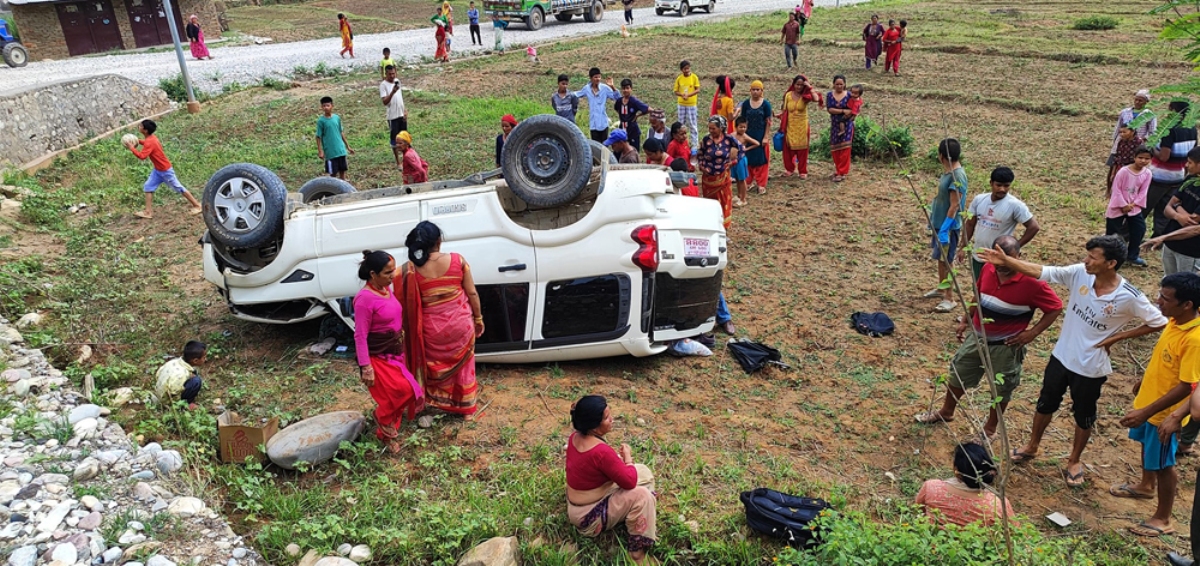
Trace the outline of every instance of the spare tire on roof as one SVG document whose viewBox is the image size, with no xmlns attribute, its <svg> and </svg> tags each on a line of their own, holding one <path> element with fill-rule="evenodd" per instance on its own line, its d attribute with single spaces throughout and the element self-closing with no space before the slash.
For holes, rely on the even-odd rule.
<svg viewBox="0 0 1200 566">
<path fill-rule="evenodd" d="M 233 248 L 254 248 L 273 242 L 282 233 L 287 195 L 286 187 L 280 178 L 265 167 L 247 163 L 238 163 L 226 166 L 215 173 L 206 184 L 202 200 L 204 212 L 203 217 L 212 238 L 221 244 Z"/>
<path fill-rule="evenodd" d="M 587 139 L 574 123 L 556 115 L 547 114 L 530 117 L 518 124 L 510 133 L 504 145 L 501 158 L 504 177 L 514 194 L 532 208 L 552 208 L 572 202 L 586 187 L 592 171 L 592 150 Z"/>
<path fill-rule="evenodd" d="M 302 185 L 299 191 L 302 197 L 302 201 L 307 204 L 332 196 L 353 193 L 357 191 L 351 184 L 344 180 L 333 177 L 325 176 L 321 176 L 310 180 Z"/>
</svg>

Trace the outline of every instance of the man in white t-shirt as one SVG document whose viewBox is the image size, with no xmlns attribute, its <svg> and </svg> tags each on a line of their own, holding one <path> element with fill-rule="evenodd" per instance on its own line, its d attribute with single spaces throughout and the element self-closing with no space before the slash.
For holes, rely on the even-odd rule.
<svg viewBox="0 0 1200 566">
<path fill-rule="evenodd" d="M 983 248 L 991 249 L 998 237 L 1014 235 L 1016 225 L 1024 225 L 1025 229 L 1018 241 L 1021 248 L 1025 247 L 1040 230 L 1040 226 L 1027 205 L 1010 194 L 1011 186 L 1015 178 L 1013 171 L 1008 167 L 1000 166 L 992 171 L 990 181 L 991 193 L 977 195 L 968 206 L 969 216 L 964 223 L 964 238 L 973 243 L 972 249 Z M 977 253 L 972 253 L 971 266 L 977 282 L 983 265 Z M 966 251 L 965 246 L 959 249 L 959 259 L 961 262 Z"/>
<path fill-rule="evenodd" d="M 386 108 L 386 118 L 389 124 L 389 138 L 393 151 L 397 167 L 401 168 L 401 154 L 396 144 L 396 136 L 403 131 L 408 131 L 407 114 L 395 65 L 387 65 L 385 69 L 385 77 L 380 86 L 380 95 L 382 103 Z"/>
<path fill-rule="evenodd" d="M 1010 456 L 1014 463 L 1025 463 L 1036 457 L 1044 433 L 1068 390 L 1071 395 L 1076 426 L 1071 452 L 1064 470 L 1068 486 L 1078 487 L 1084 484 L 1084 469 L 1080 459 L 1097 417 L 1097 403 L 1103 385 L 1112 371 L 1108 350 L 1119 341 L 1158 332 L 1169 322 L 1149 299 L 1116 272 L 1126 259 L 1127 245 L 1118 235 L 1092 237 L 1086 244 L 1087 253 L 1082 263 L 1064 267 L 1041 266 L 1014 258 L 997 249 L 982 249 L 978 253 L 981 260 L 1051 283 L 1069 287 L 1070 295 L 1061 332 L 1045 371 L 1029 442 L 1022 448 L 1013 450 Z M 1144 321 L 1141 326 L 1125 331 L 1119 330 L 1134 319 Z"/>
</svg>

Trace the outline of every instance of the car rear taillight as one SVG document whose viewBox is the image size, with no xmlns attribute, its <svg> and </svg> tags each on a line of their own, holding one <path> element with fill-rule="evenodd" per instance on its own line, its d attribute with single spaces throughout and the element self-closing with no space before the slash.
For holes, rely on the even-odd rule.
<svg viewBox="0 0 1200 566">
<path fill-rule="evenodd" d="M 657 230 L 656 226 L 652 225 L 645 225 L 635 228 L 631 235 L 632 240 L 640 246 L 634 254 L 632 258 L 633 263 L 645 272 L 652 272 L 656 271 L 659 265 Z"/>
</svg>

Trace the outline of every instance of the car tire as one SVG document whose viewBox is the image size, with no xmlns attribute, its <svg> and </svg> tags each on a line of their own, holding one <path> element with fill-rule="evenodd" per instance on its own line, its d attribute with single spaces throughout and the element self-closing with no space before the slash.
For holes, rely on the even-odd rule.
<svg viewBox="0 0 1200 566">
<path fill-rule="evenodd" d="M 595 167 L 602 165 L 599 161 L 600 156 L 604 155 L 607 149 L 602 143 L 594 140 L 588 140 L 592 153 L 592 166 Z M 608 163 L 614 165 L 619 163 L 619 159 L 611 151 L 607 151 L 609 157 L 608 159 Z"/>
<path fill-rule="evenodd" d="M 545 15 L 540 7 L 535 6 L 531 11 L 529 16 L 526 17 L 525 22 L 529 31 L 535 31 L 539 30 L 543 27 L 545 20 Z"/>
<path fill-rule="evenodd" d="M 592 150 L 582 132 L 573 122 L 552 114 L 534 116 L 523 121 L 511 131 L 502 151 L 501 165 L 505 179 L 514 194 L 532 208 L 551 208 L 572 202 L 587 186 L 592 170 Z"/>
<path fill-rule="evenodd" d="M 566 23 L 572 21 L 574 14 L 572 13 L 560 13 L 555 15 L 555 19 L 560 22 Z"/>
<path fill-rule="evenodd" d="M 204 221 L 213 239 L 229 248 L 255 248 L 276 240 L 283 230 L 287 193 L 286 187 L 280 178 L 268 169 L 258 165 L 246 163 L 239 163 L 226 166 L 216 172 L 207 182 L 203 195 Z"/>
<path fill-rule="evenodd" d="M 356 189 L 349 183 L 344 180 L 332 177 L 327 177 L 323 176 L 312 179 L 301 186 L 299 191 L 305 204 L 315 202 L 328 197 L 357 192 Z"/>
<path fill-rule="evenodd" d="M 28 59 L 28 52 L 22 44 L 14 42 L 4 45 L 2 56 L 6 64 L 11 67 L 23 67 L 27 65 Z"/>
<path fill-rule="evenodd" d="M 592 23 L 600 21 L 603 19 L 604 11 L 604 5 L 602 0 L 594 0 L 592 4 L 584 13 L 584 18 L 585 22 Z"/>
<path fill-rule="evenodd" d="M 655 11 L 656 15 L 661 16 L 663 16 L 665 14 L 665 10 L 664 10 L 660 8 L 656 8 Z"/>
<path fill-rule="evenodd" d="M 710 0 L 706 8 L 706 13 L 710 14 L 714 12 L 716 1 L 714 0 Z"/>
<path fill-rule="evenodd" d="M 684 17 L 690 14 L 691 9 L 687 1 L 683 1 L 680 5 L 679 13 L 680 17 Z"/>
</svg>

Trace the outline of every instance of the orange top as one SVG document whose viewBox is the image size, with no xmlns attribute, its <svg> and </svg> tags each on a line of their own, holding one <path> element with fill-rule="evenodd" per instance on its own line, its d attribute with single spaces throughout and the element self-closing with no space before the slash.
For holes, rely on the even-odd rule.
<svg viewBox="0 0 1200 566">
<path fill-rule="evenodd" d="M 156 136 L 150 135 L 141 141 L 142 151 L 132 147 L 131 150 L 139 159 L 144 160 L 149 158 L 156 170 L 161 171 L 166 171 L 171 169 L 172 165 L 166 156 L 162 146 Z"/>
</svg>

